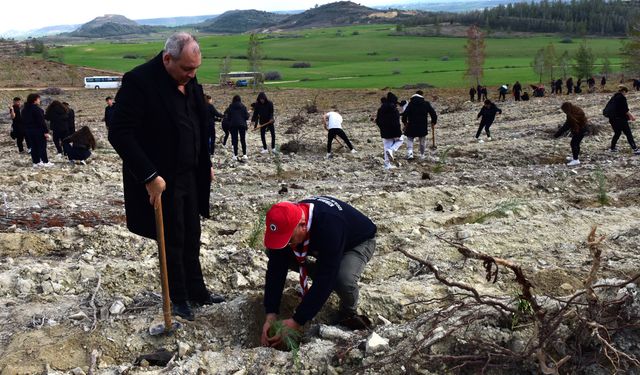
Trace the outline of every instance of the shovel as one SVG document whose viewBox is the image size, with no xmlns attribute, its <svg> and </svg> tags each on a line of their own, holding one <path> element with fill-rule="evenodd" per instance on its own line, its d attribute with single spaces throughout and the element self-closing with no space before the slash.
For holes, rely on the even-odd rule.
<svg viewBox="0 0 640 375">
<path fill-rule="evenodd" d="M 436 150 L 435 149 L 437 148 L 435 142 L 435 126 L 434 124 L 430 124 L 432 125 L 432 149 Z"/>
<path fill-rule="evenodd" d="M 181 328 L 183 326 L 178 322 L 172 322 L 168 280 L 168 274 L 166 260 L 166 251 L 164 237 L 164 230 L 161 197 L 159 202 L 158 207 L 154 209 L 155 213 L 156 230 L 159 253 L 160 268 L 163 304 L 163 313 L 164 323 L 154 325 L 149 328 L 149 334 L 153 336 L 169 333 Z"/>
</svg>

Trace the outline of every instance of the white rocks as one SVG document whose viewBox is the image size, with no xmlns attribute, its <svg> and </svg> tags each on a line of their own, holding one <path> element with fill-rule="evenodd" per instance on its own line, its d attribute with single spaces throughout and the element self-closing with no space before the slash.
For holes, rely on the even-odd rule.
<svg viewBox="0 0 640 375">
<path fill-rule="evenodd" d="M 178 350 L 178 354 L 179 358 L 184 358 L 188 353 L 191 349 L 191 346 L 187 343 L 179 341 L 177 342 Z"/>
<path fill-rule="evenodd" d="M 123 302 L 119 300 L 116 300 L 111 306 L 109 310 L 109 313 L 112 315 L 118 315 L 122 314 L 125 310 L 126 308 Z"/>
<path fill-rule="evenodd" d="M 319 333 L 320 337 L 329 340 L 349 340 L 353 335 L 352 333 L 342 330 L 334 326 L 320 325 L 319 329 Z"/>
<path fill-rule="evenodd" d="M 31 281 L 32 280 L 19 278 L 16 282 L 16 290 L 17 290 L 19 294 L 29 294 L 34 286 L 34 283 Z"/>
<path fill-rule="evenodd" d="M 80 312 L 75 313 L 68 316 L 69 319 L 78 321 L 83 320 L 88 318 L 88 317 L 84 312 L 80 311 Z"/>
<path fill-rule="evenodd" d="M 232 284 L 234 288 L 245 287 L 249 286 L 250 284 L 246 277 L 244 277 L 241 273 L 237 272 L 236 272 L 232 278 Z"/>
<path fill-rule="evenodd" d="M 389 348 L 389 340 L 380 336 L 374 331 L 369 337 L 366 342 L 365 349 L 367 354 L 371 354 L 379 352 L 384 351 Z"/>
<path fill-rule="evenodd" d="M 469 231 L 465 230 L 461 230 L 456 233 L 456 235 L 457 239 L 462 240 L 463 240 L 467 239 L 471 237 L 471 233 Z"/>
</svg>

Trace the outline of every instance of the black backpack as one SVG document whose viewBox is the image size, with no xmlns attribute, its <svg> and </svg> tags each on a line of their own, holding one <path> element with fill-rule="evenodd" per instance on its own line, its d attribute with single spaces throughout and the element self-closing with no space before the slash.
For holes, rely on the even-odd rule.
<svg viewBox="0 0 640 375">
<path fill-rule="evenodd" d="M 611 98 L 608 102 L 603 110 L 603 116 L 607 118 L 611 118 L 614 114 L 615 109 L 614 106 L 613 98 Z"/>
</svg>

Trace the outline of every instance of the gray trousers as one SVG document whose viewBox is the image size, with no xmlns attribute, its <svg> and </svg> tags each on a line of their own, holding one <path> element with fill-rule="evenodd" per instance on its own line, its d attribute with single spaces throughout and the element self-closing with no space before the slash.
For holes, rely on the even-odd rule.
<svg viewBox="0 0 640 375">
<path fill-rule="evenodd" d="M 375 251 L 376 241 L 374 237 L 365 241 L 353 248 L 348 250 L 344 253 L 336 279 L 334 290 L 340 299 L 340 307 L 339 312 L 342 317 L 349 317 L 356 313 L 359 296 L 359 290 L 358 283 L 366 265 L 372 257 Z M 307 262 L 307 270 L 309 277 L 313 280 L 316 270 L 316 266 L 315 262 Z M 291 269 L 297 272 L 300 271 L 297 263 L 293 264 Z"/>
</svg>

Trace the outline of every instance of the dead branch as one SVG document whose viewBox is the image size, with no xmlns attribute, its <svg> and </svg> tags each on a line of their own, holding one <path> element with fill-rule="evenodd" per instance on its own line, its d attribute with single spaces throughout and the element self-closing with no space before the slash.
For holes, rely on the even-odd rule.
<svg viewBox="0 0 640 375">
<path fill-rule="evenodd" d="M 593 225 L 587 239 L 587 244 L 591 254 L 593 261 L 591 269 L 584 283 L 585 289 L 586 289 L 587 299 L 590 304 L 597 304 L 598 299 L 592 286 L 596 279 L 598 270 L 599 270 L 601 261 L 601 250 L 598 245 L 604 240 L 604 235 L 596 240 L 596 232 L 597 226 Z"/>
<path fill-rule="evenodd" d="M 98 280 L 97 281 L 96 287 L 92 296 L 89 303 L 90 306 L 93 310 L 93 320 L 91 328 L 91 331 L 94 331 L 97 326 L 97 308 L 95 304 L 95 299 L 98 292 L 100 288 L 101 282 L 101 276 L 99 272 L 97 275 Z"/>
<path fill-rule="evenodd" d="M 94 349 L 91 354 L 91 357 L 90 366 L 88 370 L 88 375 L 95 375 L 97 367 L 98 361 L 101 355 L 102 354 L 100 350 L 96 349 Z"/>
</svg>

